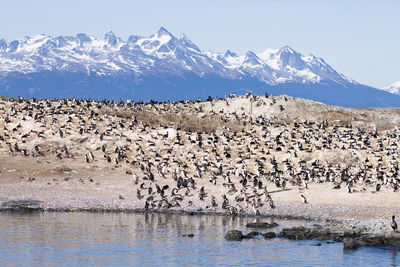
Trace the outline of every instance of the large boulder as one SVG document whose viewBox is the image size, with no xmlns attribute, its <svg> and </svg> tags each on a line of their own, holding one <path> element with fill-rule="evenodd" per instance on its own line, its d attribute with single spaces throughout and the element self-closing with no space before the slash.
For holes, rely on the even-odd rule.
<svg viewBox="0 0 400 267">
<path fill-rule="evenodd" d="M 244 238 L 252 238 L 256 236 L 261 235 L 261 233 L 256 231 L 251 231 L 253 232 L 250 232 L 247 234 L 242 237 Z"/>
<path fill-rule="evenodd" d="M 302 227 L 294 227 L 292 228 L 284 228 L 278 235 L 278 237 L 281 237 L 286 238 L 292 240 L 296 240 L 313 239 L 309 237 L 309 229 Z"/>
<path fill-rule="evenodd" d="M 275 232 L 268 232 L 264 234 L 263 235 L 265 239 L 267 239 L 271 238 L 275 238 L 276 236 Z"/>
<path fill-rule="evenodd" d="M 226 233 L 225 238 L 226 240 L 231 241 L 241 241 L 244 237 L 241 231 L 237 230 L 230 230 Z"/>
<path fill-rule="evenodd" d="M 360 244 L 363 246 L 380 246 L 384 245 L 384 240 L 381 236 L 372 234 L 369 234 L 361 236 Z"/>
<path fill-rule="evenodd" d="M 357 249 L 360 245 L 358 241 L 356 239 L 348 237 L 345 237 L 343 240 L 343 249 L 348 250 L 353 250 Z"/>
</svg>

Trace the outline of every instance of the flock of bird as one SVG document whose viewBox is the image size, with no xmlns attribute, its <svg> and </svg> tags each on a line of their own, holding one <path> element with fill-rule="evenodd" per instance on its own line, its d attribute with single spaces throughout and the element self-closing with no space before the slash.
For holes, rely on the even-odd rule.
<svg viewBox="0 0 400 267">
<path fill-rule="evenodd" d="M 276 209 L 272 193 L 287 190 L 299 190 L 299 201 L 307 204 L 306 194 L 309 183 L 325 183 L 334 190 L 344 190 L 348 193 L 376 193 L 383 189 L 397 192 L 400 184 L 398 160 L 399 156 L 398 142 L 400 131 L 397 127 L 382 132 L 370 127 L 358 128 L 349 123 L 339 125 L 327 120 L 317 121 L 281 120 L 261 114 L 252 114 L 240 107 L 236 111 L 212 110 L 217 102 L 227 106 L 238 100 L 247 101 L 246 97 L 224 98 L 205 101 L 155 102 L 148 103 L 67 99 L 60 100 L 14 99 L 0 101 L 0 153 L 12 157 L 52 157 L 61 162 L 66 158 L 80 161 L 84 164 L 98 163 L 126 170 L 127 177 L 132 180 L 132 189 L 145 210 L 159 210 L 192 206 L 203 206 L 205 210 L 225 212 L 229 214 L 248 213 L 259 214 L 261 209 Z M 184 113 L 188 119 L 200 118 L 199 123 L 219 124 L 217 128 L 204 132 L 179 125 L 174 120 L 158 119 L 163 114 L 178 116 Z M 256 99 L 258 109 L 267 109 L 279 104 L 278 111 L 284 113 L 286 98 L 278 103 L 274 97 L 263 96 Z"/>
</svg>

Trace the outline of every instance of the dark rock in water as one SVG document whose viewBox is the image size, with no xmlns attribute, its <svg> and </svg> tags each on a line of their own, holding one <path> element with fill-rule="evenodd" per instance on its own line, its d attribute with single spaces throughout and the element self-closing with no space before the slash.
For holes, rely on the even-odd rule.
<svg viewBox="0 0 400 267">
<path fill-rule="evenodd" d="M 316 243 L 311 246 L 321 246 L 323 244 L 319 243 Z"/>
<path fill-rule="evenodd" d="M 293 228 L 286 228 L 282 230 L 283 231 L 278 234 L 278 237 L 282 237 L 287 238 L 291 240 L 297 240 L 312 239 L 307 234 L 309 230 L 303 227 L 295 227 Z"/>
<path fill-rule="evenodd" d="M 350 237 L 345 237 L 343 240 L 343 249 L 348 250 L 353 250 L 357 249 L 360 245 L 358 241 L 358 240 L 355 239 Z"/>
<path fill-rule="evenodd" d="M 265 239 L 274 238 L 276 237 L 276 234 L 273 232 L 268 232 L 264 234 L 263 235 Z"/>
<path fill-rule="evenodd" d="M 319 240 L 319 241 L 332 240 L 336 242 L 343 242 L 344 249 L 355 249 L 361 246 L 400 246 L 400 234 L 394 232 L 390 232 L 382 234 L 371 234 L 365 233 L 364 229 L 360 228 L 350 230 L 345 228 L 341 225 L 335 226 L 329 225 L 331 226 L 313 228 L 297 227 L 283 229 L 278 235 L 278 237 L 286 238 L 292 240 Z M 335 242 L 328 241 L 327 245 Z"/>
<path fill-rule="evenodd" d="M 230 230 L 226 233 L 225 238 L 226 240 L 231 241 L 241 241 L 244 237 L 241 231 L 237 230 Z"/>
<path fill-rule="evenodd" d="M 388 232 L 390 233 L 385 233 L 384 235 L 370 234 L 363 235 L 359 238 L 359 242 L 361 246 L 392 246 L 399 247 L 400 245 L 400 235 L 397 233 Z"/>
<path fill-rule="evenodd" d="M 381 240 L 383 240 L 383 244 L 385 245 L 396 246 L 396 247 L 400 246 L 400 233 L 391 231 L 386 233 L 382 236 L 381 235 Z"/>
<path fill-rule="evenodd" d="M 261 235 L 261 233 L 256 231 L 253 231 L 243 236 L 243 238 L 251 238 L 255 236 Z"/>
<path fill-rule="evenodd" d="M 270 224 L 271 223 L 261 222 L 257 222 L 253 223 L 250 223 L 246 224 L 246 227 L 249 228 L 258 228 L 265 229 L 272 228 L 278 226 L 278 224 L 274 222 Z"/>
<path fill-rule="evenodd" d="M 190 238 L 194 237 L 194 234 L 186 234 L 188 235 L 184 234 L 181 236 L 186 237 L 190 237 Z"/>
<path fill-rule="evenodd" d="M 363 246 L 379 246 L 384 245 L 384 240 L 379 236 L 377 236 L 372 234 L 368 234 L 370 235 L 365 235 L 360 238 L 360 244 Z"/>
</svg>

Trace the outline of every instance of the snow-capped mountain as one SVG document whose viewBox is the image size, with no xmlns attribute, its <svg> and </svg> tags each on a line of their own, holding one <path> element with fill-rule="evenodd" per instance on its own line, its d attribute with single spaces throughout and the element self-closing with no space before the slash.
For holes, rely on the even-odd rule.
<svg viewBox="0 0 400 267">
<path fill-rule="evenodd" d="M 400 94 L 400 81 L 396 82 L 390 84 L 382 89 L 383 90 L 387 91 L 394 94 Z"/>
<path fill-rule="evenodd" d="M 108 32 L 102 40 L 82 33 L 72 36 L 61 36 L 55 37 L 40 35 L 12 41 L 0 40 L 0 95 L 32 97 L 83 97 L 146 100 L 152 99 L 167 100 L 190 99 L 210 96 L 223 96 L 234 91 L 238 93 L 250 91 L 261 93 L 268 91 L 274 93 L 283 93 L 310 98 L 328 103 L 346 105 L 364 105 L 361 100 L 353 101 L 349 99 L 344 102 L 338 100 L 348 97 L 345 93 L 339 93 L 340 90 L 348 91 L 353 89 L 350 94 L 360 95 L 353 88 L 366 88 L 336 71 L 321 58 L 311 55 L 305 56 L 287 46 L 277 49 L 268 49 L 260 53 L 249 51 L 244 55 L 239 55 L 229 50 L 223 53 L 202 50 L 183 34 L 177 38 L 161 26 L 158 32 L 148 37 L 132 35 L 125 41 L 118 37 L 112 32 Z M 340 96 L 327 98 L 333 87 Z M 379 101 L 386 105 L 381 96 Z"/>
<path fill-rule="evenodd" d="M 338 73 L 320 58 L 313 56 L 304 56 L 287 46 L 275 50 L 269 49 L 259 54 L 250 51 L 241 57 L 229 50 L 224 53 L 216 53 L 208 51 L 203 52 L 183 34 L 178 39 L 161 26 L 159 31 L 150 37 L 130 36 L 127 41 L 123 41 L 111 32 L 105 34 L 103 41 L 85 34 L 79 34 L 75 37 L 67 36 L 52 37 L 44 35 L 39 35 L 9 42 L 0 39 L 0 73 L 12 72 L 31 73 L 43 71 L 59 71 L 82 72 L 95 75 L 110 75 L 122 72 L 140 76 L 152 73 L 175 74 L 182 74 L 189 71 L 198 75 L 212 74 L 227 78 L 241 78 L 247 75 L 251 75 L 268 84 L 275 84 L 287 82 L 316 83 L 323 81 L 332 81 L 342 85 L 353 81 Z"/>
</svg>

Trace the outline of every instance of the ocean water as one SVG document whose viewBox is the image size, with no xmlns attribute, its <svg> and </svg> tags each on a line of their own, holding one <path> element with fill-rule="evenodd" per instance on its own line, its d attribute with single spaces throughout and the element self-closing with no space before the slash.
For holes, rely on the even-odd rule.
<svg viewBox="0 0 400 267">
<path fill-rule="evenodd" d="M 395 248 L 377 247 L 364 247 L 354 251 L 343 251 L 343 244 L 313 241 L 292 241 L 284 239 L 276 239 L 266 240 L 262 237 L 235 242 L 223 240 L 226 231 L 233 229 L 241 230 L 246 233 L 251 231 L 244 226 L 253 218 L 234 218 L 219 216 L 197 216 L 162 214 L 89 213 L 84 212 L 66 213 L 43 212 L 25 213 L 0 212 L 0 266 L 168 266 L 211 266 L 215 265 L 228 266 L 372 266 L 400 266 L 400 250 Z M 281 225 L 273 231 L 286 227 L 303 225 L 310 226 L 315 222 L 292 220 L 273 220 Z M 182 236 L 193 233 L 193 237 Z M 272 219 L 263 219 L 270 223 Z"/>
</svg>

